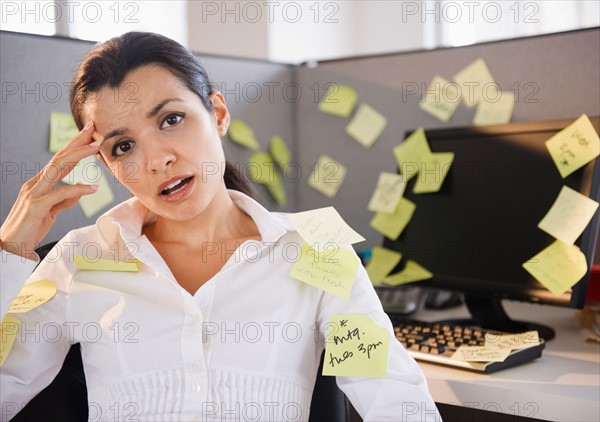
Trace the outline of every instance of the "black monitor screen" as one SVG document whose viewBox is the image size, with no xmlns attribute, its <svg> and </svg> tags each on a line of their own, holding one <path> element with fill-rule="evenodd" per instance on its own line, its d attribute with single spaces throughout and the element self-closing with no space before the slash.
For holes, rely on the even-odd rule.
<svg viewBox="0 0 600 422">
<path fill-rule="evenodd" d="M 503 298 L 578 307 L 583 305 L 598 229 L 598 212 L 576 243 L 585 255 L 588 263 L 588 273 L 568 292 L 558 297 L 548 291 L 523 268 L 522 264 L 556 240 L 537 227 L 556 199 L 562 187 L 566 185 L 597 201 L 600 199 L 600 159 L 595 160 L 563 179 L 546 148 L 545 141 L 575 120 L 570 120 L 516 123 L 502 125 L 425 131 L 432 152 L 454 152 L 454 161 L 439 193 L 415 194 L 411 192 L 417 176 L 409 181 L 404 196 L 416 204 L 416 209 L 410 222 L 396 241 L 385 238 L 383 246 L 403 252 L 403 263 L 408 259 L 415 260 L 434 274 L 433 279 L 422 282 L 422 286 L 462 292 L 473 296 Z M 591 121 L 598 132 L 600 118 L 594 117 Z"/>
</svg>

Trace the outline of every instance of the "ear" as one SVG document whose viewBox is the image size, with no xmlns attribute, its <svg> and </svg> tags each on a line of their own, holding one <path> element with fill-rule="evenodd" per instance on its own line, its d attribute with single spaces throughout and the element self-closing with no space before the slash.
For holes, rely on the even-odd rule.
<svg viewBox="0 0 600 422">
<path fill-rule="evenodd" d="M 222 137 L 226 135 L 230 122 L 230 115 L 228 110 L 226 106 L 225 100 L 221 92 L 217 91 L 214 91 L 210 94 L 210 98 L 214 108 L 214 115 L 215 121 L 219 136 Z"/>
</svg>

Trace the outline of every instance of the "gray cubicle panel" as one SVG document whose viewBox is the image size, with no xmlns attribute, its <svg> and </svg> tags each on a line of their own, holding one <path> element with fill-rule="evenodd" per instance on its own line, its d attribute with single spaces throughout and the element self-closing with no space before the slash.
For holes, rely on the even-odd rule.
<svg viewBox="0 0 600 422">
<path fill-rule="evenodd" d="M 299 211 L 333 205 L 350 225 L 365 237 L 367 241 L 354 245 L 359 249 L 381 244 L 383 237 L 368 225 L 374 213 L 367 210 L 367 205 L 376 184 L 379 173 L 383 171 L 395 172 L 397 167 L 392 148 L 401 142 L 406 131 L 420 127 L 431 128 L 471 126 L 475 111 L 461 104 L 447 124 L 419 109 L 419 103 L 424 90 L 435 75 L 439 75 L 451 81 L 456 73 L 478 58 L 484 59 L 500 88 L 517 94 L 512 121 L 525 121 L 575 118 L 584 113 L 590 115 L 600 115 L 600 28 L 585 30 L 452 48 L 412 52 L 400 54 L 322 62 L 315 67 L 301 66 L 297 72 L 297 81 L 305 94 L 298 103 L 298 161 L 304 173 L 298 187 Z M 345 133 L 345 127 L 352 119 L 333 116 L 317 110 L 318 101 L 325 95 L 327 84 L 332 82 L 349 85 L 358 91 L 357 107 L 366 102 L 388 118 L 388 124 L 380 138 L 368 150 Z M 348 173 L 336 197 L 331 200 L 307 185 L 311 170 L 321 154 L 326 154 L 347 167 Z"/>
<path fill-rule="evenodd" d="M 48 151 L 49 129 L 49 116 L 52 111 L 69 112 L 68 89 L 74 70 L 94 43 L 63 38 L 31 35 L 0 31 L 0 75 L 2 86 L 0 145 L 2 172 L 0 222 L 5 220 L 23 182 L 33 176 L 53 155 Z M 294 103 L 276 100 L 281 96 L 281 88 L 292 83 L 293 71 L 292 66 L 251 60 L 226 58 L 213 56 L 201 56 L 210 78 L 224 93 L 232 118 L 242 119 L 252 126 L 261 145 L 261 150 L 266 150 L 273 135 L 282 136 L 294 154 Z M 59 215 L 58 221 L 42 243 L 59 239 L 71 229 L 93 223 L 108 207 L 88 219 L 77 205 Z M 284 207 L 277 206 L 262 186 L 256 186 L 260 201 L 271 210 L 292 210 L 296 209 L 295 184 L 286 183 L 287 203 Z M 247 162 L 252 151 L 235 144 L 225 137 L 224 143 L 227 158 L 237 164 L 244 171 L 248 171 Z M 106 172 L 116 198 L 112 205 L 130 197 L 129 193 L 111 176 Z"/>
</svg>

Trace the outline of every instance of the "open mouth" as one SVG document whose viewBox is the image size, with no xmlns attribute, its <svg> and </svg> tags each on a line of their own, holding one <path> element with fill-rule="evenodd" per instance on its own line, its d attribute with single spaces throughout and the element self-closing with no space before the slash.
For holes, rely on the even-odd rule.
<svg viewBox="0 0 600 422">
<path fill-rule="evenodd" d="M 167 196 L 172 195 L 180 191 L 186 187 L 191 181 L 194 177 L 190 177 L 182 179 L 181 179 L 172 183 L 163 189 L 160 193 L 161 196 Z"/>
</svg>

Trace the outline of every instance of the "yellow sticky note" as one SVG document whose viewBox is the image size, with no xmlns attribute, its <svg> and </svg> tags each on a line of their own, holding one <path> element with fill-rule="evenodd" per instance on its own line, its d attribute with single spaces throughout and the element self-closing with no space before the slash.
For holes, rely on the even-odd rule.
<svg viewBox="0 0 600 422">
<path fill-rule="evenodd" d="M 428 154 L 422 158 L 422 162 L 420 168 L 416 181 L 413 188 L 413 193 L 417 194 L 437 192 L 439 191 L 449 171 L 454 159 L 454 153 L 450 152 L 444 153 L 434 153 Z"/>
<path fill-rule="evenodd" d="M 599 203 L 583 195 L 567 186 L 563 186 L 556 200 L 546 215 L 539 223 L 538 227 L 562 242 L 572 245 L 581 234 L 592 218 L 598 208 Z"/>
<path fill-rule="evenodd" d="M 61 181 L 70 184 L 97 184 L 99 187 L 98 191 L 92 194 L 82 196 L 78 202 L 85 216 L 88 218 L 96 214 L 102 209 L 111 204 L 114 200 L 114 195 L 107 179 L 101 167 L 94 157 L 90 156 L 82 159 L 66 177 Z"/>
<path fill-rule="evenodd" d="M 80 270 L 107 271 L 132 272 L 139 272 L 141 267 L 140 261 L 136 259 L 121 261 L 117 261 L 108 259 L 90 258 L 82 256 L 75 256 L 73 257 L 76 267 Z"/>
<path fill-rule="evenodd" d="M 270 147 L 270 151 L 271 155 L 280 168 L 285 169 L 289 163 L 291 159 L 291 154 L 285 142 L 281 136 L 273 136 L 271 140 Z"/>
<path fill-rule="evenodd" d="M 398 204 L 404 193 L 406 186 L 406 181 L 404 176 L 395 173 L 381 172 L 374 192 L 369 202 L 368 207 L 368 211 L 392 213 L 395 211 Z"/>
<path fill-rule="evenodd" d="M 353 119 L 346 127 L 346 133 L 362 145 L 368 148 L 378 139 L 385 128 L 387 124 L 387 119 L 376 110 L 367 104 L 363 103 L 359 108 Z"/>
<path fill-rule="evenodd" d="M 454 80 L 460 85 L 461 95 L 463 101 L 467 107 L 471 108 L 483 100 L 487 99 L 489 95 L 487 90 L 494 91 L 496 90 L 490 86 L 497 86 L 484 60 L 479 58 L 454 75 Z"/>
<path fill-rule="evenodd" d="M 276 173 L 274 178 L 271 182 L 266 184 L 267 189 L 271 195 L 278 205 L 283 206 L 286 204 L 286 193 L 285 188 L 280 175 Z"/>
<path fill-rule="evenodd" d="M 312 173 L 309 178 L 308 183 L 311 187 L 328 197 L 332 198 L 336 196 L 340 188 L 347 173 L 347 170 L 345 166 L 326 155 L 322 155 L 315 165 Z"/>
<path fill-rule="evenodd" d="M 546 146 L 563 179 L 600 155 L 600 139 L 588 117 L 584 114 L 570 125 L 556 134 L 546 141 Z"/>
<path fill-rule="evenodd" d="M 240 145 L 250 149 L 257 150 L 260 146 L 251 127 L 247 125 L 243 120 L 235 119 L 231 121 L 228 131 L 229 138 L 234 142 Z"/>
<path fill-rule="evenodd" d="M 331 315 L 328 326 L 326 341 L 326 347 L 322 374 L 330 376 L 357 376 L 379 378 L 385 377 L 387 372 L 390 336 L 385 328 L 378 325 L 367 315 L 348 314 L 350 315 Z"/>
<path fill-rule="evenodd" d="M 420 108 L 443 122 L 448 122 L 455 112 L 460 102 L 461 96 L 460 86 L 458 84 L 451 82 L 440 76 L 435 76 L 428 86 L 427 90 L 420 103 Z"/>
<path fill-rule="evenodd" d="M 306 211 L 288 215 L 289 219 L 305 242 L 312 247 L 317 250 L 328 248 L 332 245 L 338 247 L 349 245 L 366 240 L 362 236 L 353 230 L 332 206 L 318 209 Z"/>
<path fill-rule="evenodd" d="M 366 266 L 366 270 L 373 285 L 379 285 L 384 278 L 395 268 L 402 258 L 402 253 L 382 247 L 377 246 L 372 248 L 372 257 Z"/>
<path fill-rule="evenodd" d="M 398 146 L 394 147 L 393 152 L 396 158 L 400 172 L 408 180 L 417 174 L 422 162 L 422 157 L 431 154 L 430 148 L 423 128 L 418 128 Z"/>
<path fill-rule="evenodd" d="M 451 359 L 461 361 L 484 362 L 501 362 L 505 360 L 511 352 L 510 348 L 491 347 L 481 346 L 469 346 L 461 345 L 452 356 Z"/>
<path fill-rule="evenodd" d="M 349 297 L 351 291 L 355 280 L 359 264 L 357 257 L 353 253 L 346 249 L 333 247 L 320 250 L 314 250 L 308 244 L 304 243 L 301 248 L 301 254 L 292 267 L 289 276 L 325 291 L 345 299 Z"/>
<path fill-rule="evenodd" d="M 587 271 L 587 263 L 584 255 L 577 246 L 566 244 L 557 240 L 522 265 L 530 274 L 550 291 L 556 295 L 561 295 L 569 289 L 583 277 Z"/>
<path fill-rule="evenodd" d="M 536 346 L 540 343 L 539 335 L 537 330 L 527 331 L 527 332 L 511 334 L 507 334 L 485 333 L 485 347 L 497 347 L 510 350 L 510 351 L 520 349 Z"/>
<path fill-rule="evenodd" d="M 269 153 L 259 151 L 251 154 L 248 161 L 248 174 L 250 179 L 254 182 L 264 184 L 272 183 L 275 178 L 279 176 L 275 168 L 275 164 Z"/>
<path fill-rule="evenodd" d="M 71 114 L 70 113 L 56 112 L 51 112 L 50 117 L 50 126 L 49 151 L 55 153 L 59 151 L 63 147 L 74 137 L 79 133 L 78 129 Z"/>
<path fill-rule="evenodd" d="M 392 240 L 396 240 L 404 229 L 409 223 L 416 208 L 416 205 L 411 201 L 405 198 L 401 198 L 394 213 L 386 213 L 380 212 L 376 214 L 370 222 L 370 226 L 379 232 Z"/>
<path fill-rule="evenodd" d="M 426 280 L 432 278 L 433 274 L 413 260 L 408 260 L 404 269 L 397 273 L 388 276 L 384 278 L 383 283 L 393 286 L 401 285 L 414 282 Z"/>
<path fill-rule="evenodd" d="M 2 366 L 8 356 L 13 345 L 15 339 L 18 332 L 20 321 L 12 315 L 8 314 L 2 320 L 0 326 L 0 367 Z"/>
<path fill-rule="evenodd" d="M 56 294 L 57 288 L 55 284 L 51 281 L 46 279 L 27 284 L 23 287 L 15 298 L 11 303 L 8 310 L 8 313 L 25 313 L 47 302 Z"/>
<path fill-rule="evenodd" d="M 327 92 L 318 105 L 318 109 L 322 112 L 342 117 L 348 117 L 353 111 L 357 101 L 357 93 L 355 89 L 349 86 L 338 84 L 331 84 L 329 87 Z"/>
<path fill-rule="evenodd" d="M 490 89 L 486 92 L 496 92 L 493 96 L 490 93 L 490 98 L 486 98 L 479 103 L 474 117 L 473 124 L 476 126 L 501 124 L 505 124 L 510 122 L 513 112 L 515 104 L 515 96 L 513 92 L 507 91 L 497 91 L 494 89 Z"/>
</svg>

